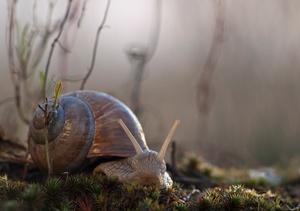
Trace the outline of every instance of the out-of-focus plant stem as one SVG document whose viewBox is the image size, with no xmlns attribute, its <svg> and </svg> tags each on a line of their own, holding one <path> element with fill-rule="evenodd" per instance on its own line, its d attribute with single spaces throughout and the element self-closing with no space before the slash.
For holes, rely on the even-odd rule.
<svg viewBox="0 0 300 211">
<path fill-rule="evenodd" d="M 64 26 L 67 20 L 71 6 L 72 2 L 72 0 L 69 0 L 69 1 L 65 15 L 63 20 L 60 26 L 60 28 L 59 32 L 57 36 L 54 40 L 51 46 L 51 47 L 47 62 L 44 77 L 44 81 L 45 79 L 42 90 L 43 98 L 46 98 L 46 93 L 47 77 L 49 70 L 50 65 L 52 56 L 56 43 L 58 42 L 64 28 Z"/>
<path fill-rule="evenodd" d="M 105 11 L 104 16 L 100 25 L 98 28 L 96 35 L 93 51 L 92 59 L 90 69 L 89 67 L 88 71 L 84 77 L 81 84 L 80 89 L 83 90 L 87 81 L 91 74 L 93 70 L 96 58 L 97 52 L 98 44 L 100 33 L 102 30 L 104 28 L 108 13 L 110 4 L 110 0 L 108 0 L 107 3 L 107 5 Z"/>
<path fill-rule="evenodd" d="M 87 2 L 90 0 L 84 0 L 84 4 L 83 2 L 80 18 L 78 19 L 77 26 L 78 28 L 81 27 L 81 23 L 83 19 L 85 13 Z"/>
<path fill-rule="evenodd" d="M 201 146 L 202 148 L 207 137 L 207 132 L 208 116 L 209 116 L 212 104 L 212 83 L 213 77 L 219 56 L 221 48 L 224 38 L 225 12 L 225 2 L 221 0 L 215 0 L 213 1 L 215 12 L 215 24 L 212 43 L 209 53 L 200 76 L 199 81 L 197 88 L 197 103 L 199 115 L 199 128 L 197 136 L 199 137 Z"/>
<path fill-rule="evenodd" d="M 46 158 L 48 169 L 48 177 L 50 177 L 51 171 L 50 157 L 49 152 L 49 148 L 48 133 L 48 129 L 47 125 L 44 129 L 45 145 L 45 152 Z"/>
<path fill-rule="evenodd" d="M 14 45 L 15 29 L 14 31 L 15 26 L 14 25 L 16 21 L 15 18 L 17 0 L 10 1 L 10 5 L 8 1 L 8 12 L 9 10 L 8 26 L 9 30 L 8 31 L 8 49 L 9 65 L 10 73 L 14 88 L 15 92 L 15 103 L 19 117 L 24 123 L 29 124 L 29 119 L 26 118 L 21 106 L 21 92 L 20 94 L 21 72 L 16 68 L 16 64 L 14 62 L 14 51 L 15 43 Z"/>
<path fill-rule="evenodd" d="M 161 19 L 162 7 L 162 0 L 156 0 L 154 3 L 154 7 L 152 29 L 150 33 L 149 40 L 146 48 L 142 48 L 138 46 L 136 47 L 141 48 L 136 51 L 135 47 L 131 49 L 127 52 L 134 65 L 135 73 L 133 83 L 133 87 L 131 93 L 131 106 L 134 113 L 139 117 L 141 117 L 143 112 L 142 104 L 140 99 L 142 82 L 144 78 L 145 68 L 146 64 L 152 59 L 157 47 L 159 38 L 160 30 Z"/>
</svg>

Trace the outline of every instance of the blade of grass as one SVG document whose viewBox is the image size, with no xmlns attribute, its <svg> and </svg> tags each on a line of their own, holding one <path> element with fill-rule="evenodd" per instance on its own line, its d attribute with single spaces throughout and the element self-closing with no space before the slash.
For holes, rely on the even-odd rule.
<svg viewBox="0 0 300 211">
<path fill-rule="evenodd" d="M 53 110 L 56 106 L 57 102 L 62 90 L 62 84 L 61 80 L 57 81 L 57 82 L 53 80 L 56 85 L 55 84 L 54 93 L 54 102 L 52 106 Z"/>
</svg>

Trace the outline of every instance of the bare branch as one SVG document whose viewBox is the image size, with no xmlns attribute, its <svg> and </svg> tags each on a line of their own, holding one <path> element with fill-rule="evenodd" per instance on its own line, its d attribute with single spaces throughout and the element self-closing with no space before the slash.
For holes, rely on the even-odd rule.
<svg viewBox="0 0 300 211">
<path fill-rule="evenodd" d="M 14 99 L 15 97 L 15 103 L 19 116 L 24 123 L 29 124 L 29 121 L 25 116 L 22 110 L 21 105 L 21 95 L 20 91 L 21 79 L 21 75 L 15 73 L 17 72 L 16 67 L 14 61 L 14 46 L 15 28 L 16 16 L 15 18 L 17 0 L 13 0 L 10 5 L 9 3 L 8 5 L 8 9 L 9 13 L 8 22 L 8 50 L 9 66 L 11 78 L 14 86 L 15 94 Z"/>
<path fill-rule="evenodd" d="M 83 19 L 85 13 L 86 5 L 89 0 L 85 0 L 82 7 L 82 11 L 80 17 L 78 21 L 77 26 L 79 29 L 81 27 L 81 23 Z"/>
<path fill-rule="evenodd" d="M 66 24 L 65 25 L 64 30 L 61 36 L 59 44 L 60 44 L 63 49 L 59 52 L 58 60 L 59 64 L 58 70 L 59 72 L 59 78 L 65 77 L 68 73 L 69 70 L 68 65 L 68 53 L 71 52 L 72 46 L 73 46 L 77 36 L 77 29 L 78 31 L 77 23 L 82 7 L 83 0 L 78 0 L 73 3 L 73 4 L 70 10 L 69 16 Z M 67 88 L 67 86 L 64 87 Z M 65 50 L 68 49 L 67 51 Z"/>
<path fill-rule="evenodd" d="M 43 91 L 42 89 L 43 98 L 47 97 L 46 96 L 46 89 L 47 77 L 49 70 L 51 60 L 55 45 L 58 41 L 61 35 L 66 21 L 68 17 L 72 2 L 72 0 L 69 0 L 69 2 L 65 16 L 61 24 L 59 33 L 55 39 L 54 40 L 51 46 L 50 52 L 48 58 L 47 65 L 46 65 L 44 81 L 45 81 L 43 85 Z"/>
<path fill-rule="evenodd" d="M 204 67 L 199 80 L 197 97 L 198 109 L 200 113 L 208 113 L 210 109 L 211 91 L 211 85 L 213 76 L 220 52 L 223 41 L 224 34 L 225 14 L 225 7 L 224 3 L 220 0 L 214 0 L 215 16 L 215 24 L 212 44 L 207 58 L 205 62 Z"/>
<path fill-rule="evenodd" d="M 33 161 L 32 160 L 28 160 L 23 158 L 12 157 L 4 155 L 0 155 L 0 159 L 2 159 L 10 162 L 17 163 L 25 163 L 23 164 L 29 163 L 33 164 Z"/>
<path fill-rule="evenodd" d="M 158 43 L 160 32 L 161 17 L 162 7 L 162 0 L 156 0 L 154 11 L 154 21 L 149 39 L 148 50 L 146 59 L 146 63 L 150 61 L 152 58 L 155 52 L 158 45 Z"/>
<path fill-rule="evenodd" d="M 94 67 L 95 59 L 97 54 L 97 50 L 99 38 L 101 30 L 103 29 L 106 21 L 109 9 L 110 4 L 110 0 L 108 0 L 104 15 L 102 22 L 99 27 L 97 31 L 96 36 L 93 52 L 93 55 L 90 68 L 89 68 L 87 73 L 84 78 L 81 84 L 81 85 L 80 89 L 83 90 L 86 83 L 88 79 L 91 74 Z"/>
<path fill-rule="evenodd" d="M 134 113 L 139 117 L 141 117 L 143 113 L 143 109 L 140 100 L 142 82 L 144 78 L 145 68 L 146 64 L 150 61 L 155 53 L 158 43 L 160 31 L 161 18 L 162 8 L 162 0 L 156 0 L 154 3 L 153 19 L 152 28 L 149 38 L 148 46 L 145 47 L 136 45 L 132 45 L 126 52 L 134 66 L 135 70 L 134 80 L 131 95 L 131 106 Z"/>
<path fill-rule="evenodd" d="M 16 102 L 18 114 L 21 119 L 24 123 L 28 125 L 30 124 L 30 120 L 26 117 L 21 107 L 21 101 L 20 86 L 16 86 L 15 88 L 16 92 L 15 90 L 16 95 L 15 98 L 16 98 Z"/>
<path fill-rule="evenodd" d="M 225 3 L 221 0 L 215 0 L 213 1 L 215 12 L 215 24 L 213 34 L 213 38 L 211 47 L 207 58 L 204 65 L 203 70 L 201 73 L 197 87 L 197 95 L 196 97 L 199 115 L 199 128 L 198 132 L 200 143 L 203 150 L 205 142 L 206 138 L 207 138 L 208 116 L 210 112 L 212 105 L 212 101 L 213 95 L 211 86 L 214 74 L 224 38 L 225 13 Z"/>
<path fill-rule="evenodd" d="M 8 50 L 9 64 L 10 72 L 13 84 L 15 85 L 19 84 L 19 80 L 18 76 L 16 79 L 14 72 L 15 72 L 14 59 L 14 36 L 15 32 L 14 28 L 16 7 L 17 0 L 15 0 L 11 3 L 10 8 L 8 4 L 8 8 L 9 13 L 8 22 Z"/>
</svg>

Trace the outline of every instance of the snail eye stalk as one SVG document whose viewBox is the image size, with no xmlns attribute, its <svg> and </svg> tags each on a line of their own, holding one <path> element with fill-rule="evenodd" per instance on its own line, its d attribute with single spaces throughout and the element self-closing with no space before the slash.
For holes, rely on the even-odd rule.
<svg viewBox="0 0 300 211">
<path fill-rule="evenodd" d="M 118 122 L 124 130 L 131 141 L 137 153 L 137 154 L 141 154 L 143 151 L 142 149 L 136 140 L 127 127 L 124 122 L 120 119 L 118 119 Z"/>
<path fill-rule="evenodd" d="M 161 161 L 164 159 L 169 143 L 176 129 L 180 122 L 181 121 L 177 119 L 174 123 L 166 139 L 163 144 L 161 149 L 158 155 L 157 154 L 157 158 L 160 162 Z"/>
</svg>

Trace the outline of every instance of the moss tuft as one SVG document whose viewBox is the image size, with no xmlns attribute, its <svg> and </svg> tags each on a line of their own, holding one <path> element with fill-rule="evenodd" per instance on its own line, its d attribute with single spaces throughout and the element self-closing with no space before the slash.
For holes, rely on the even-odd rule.
<svg viewBox="0 0 300 211">
<path fill-rule="evenodd" d="M 45 200 L 46 200 L 46 195 L 44 191 L 40 185 L 38 184 L 29 184 L 26 188 L 22 194 L 22 198 L 24 199 L 23 204 L 24 208 L 27 210 L 40 210 L 43 208 Z"/>
<path fill-rule="evenodd" d="M 207 189 L 202 195 L 197 194 L 196 200 L 191 201 L 189 205 L 191 209 L 210 210 L 258 210 L 256 209 L 263 210 L 282 210 L 279 199 L 276 199 L 267 194 L 259 194 L 254 190 L 252 190 L 245 188 L 241 185 L 233 185 L 226 188 L 219 188 L 219 187 L 211 189 Z"/>
<path fill-rule="evenodd" d="M 0 210 L 184 210 L 276 210 L 281 210 L 292 206 L 292 202 L 286 201 L 270 191 L 266 192 L 258 192 L 255 190 L 247 188 L 243 185 L 233 185 L 226 187 L 218 187 L 206 189 L 202 191 L 195 189 L 189 192 L 176 183 L 172 187 L 162 190 L 159 189 L 155 186 L 143 186 L 139 184 L 132 184 L 120 183 L 114 178 L 108 178 L 104 176 L 94 177 L 90 175 L 78 174 L 60 178 L 56 177 L 51 179 L 45 183 L 36 183 L 28 184 L 21 182 L 11 180 L 4 176 L 0 177 Z"/>
</svg>

